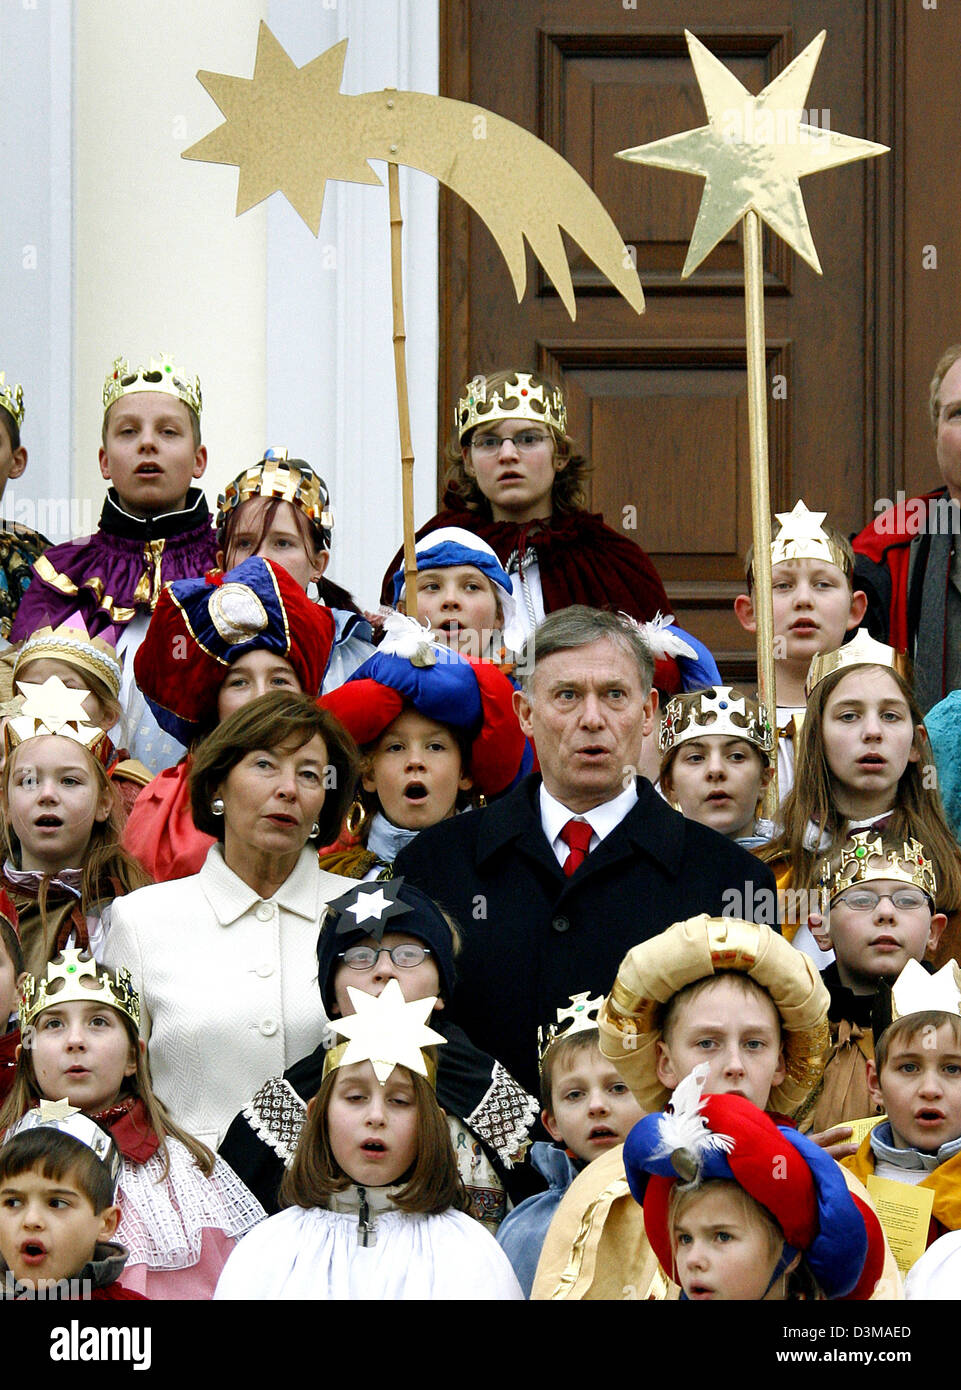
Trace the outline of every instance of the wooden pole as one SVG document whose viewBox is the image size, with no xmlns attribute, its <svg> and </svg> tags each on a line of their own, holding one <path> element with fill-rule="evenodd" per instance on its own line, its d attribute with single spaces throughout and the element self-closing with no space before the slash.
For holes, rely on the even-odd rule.
<svg viewBox="0 0 961 1390">
<path fill-rule="evenodd" d="M 774 736 L 772 759 L 774 774 L 764 796 L 763 817 L 775 821 L 779 802 L 777 771 L 777 734 L 771 555 L 771 514 L 769 480 L 763 276 L 760 216 L 750 209 L 743 219 L 743 240 L 745 280 L 746 332 L 753 545 L 754 605 L 756 632 L 759 698 L 766 707 Z"/>
<path fill-rule="evenodd" d="M 405 606 L 407 614 L 417 620 L 419 616 L 416 577 L 413 479 L 414 457 L 411 437 L 406 356 L 406 336 L 403 297 L 402 235 L 403 221 L 400 205 L 398 164 L 388 162 L 389 209 L 391 236 L 391 271 L 393 314 L 393 341 L 402 473 L 402 499 L 405 585 Z"/>
</svg>

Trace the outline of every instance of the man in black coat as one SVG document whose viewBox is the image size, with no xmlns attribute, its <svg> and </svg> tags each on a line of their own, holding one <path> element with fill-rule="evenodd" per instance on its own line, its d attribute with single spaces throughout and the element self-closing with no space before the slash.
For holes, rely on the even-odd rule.
<svg viewBox="0 0 961 1390">
<path fill-rule="evenodd" d="M 523 688 L 514 698 L 522 730 L 535 742 L 541 769 L 489 808 L 456 817 L 424 831 L 398 855 L 393 870 L 426 891 L 453 914 L 464 936 L 451 1012 L 476 1045 L 496 1056 L 528 1090 L 538 1091 L 537 1028 L 553 1022 L 574 993 L 607 994 L 626 950 L 676 922 L 703 912 L 774 923 L 776 915 L 775 879 L 769 868 L 728 839 L 674 812 L 637 773 L 644 738 L 652 733 L 656 696 L 652 691 L 653 661 L 647 643 L 629 619 L 576 605 L 549 616 L 531 637 L 523 664 Z"/>
</svg>

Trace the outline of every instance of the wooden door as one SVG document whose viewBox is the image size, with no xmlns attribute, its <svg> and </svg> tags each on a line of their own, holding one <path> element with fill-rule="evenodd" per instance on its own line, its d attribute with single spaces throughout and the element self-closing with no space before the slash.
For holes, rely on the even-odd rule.
<svg viewBox="0 0 961 1390">
<path fill-rule="evenodd" d="M 613 152 L 705 123 L 704 110 L 682 32 L 686 24 L 755 92 L 782 70 L 822 27 L 829 31 L 808 98 L 809 121 L 895 146 L 894 154 L 814 175 L 801 184 L 824 275 L 819 277 L 780 241 L 764 233 L 772 502 L 776 511 L 789 510 L 799 496 L 850 534 L 862 528 L 877 498 L 903 478 L 903 151 L 906 25 L 903 0 L 861 4 L 853 0 L 697 0 L 666 6 L 663 0 L 472 0 L 443 0 L 441 89 L 518 121 L 559 150 L 593 186 L 636 256 L 648 310 L 639 318 L 570 242 L 579 313 L 572 323 L 532 256 L 526 301 L 517 305 L 501 256 L 483 224 L 450 195 L 441 195 L 441 428 L 446 439 L 455 394 L 468 376 L 500 366 L 533 364 L 563 380 L 569 395 L 571 428 L 594 462 L 591 506 L 643 545 L 658 566 L 678 620 L 710 644 L 726 676 L 748 679 L 754 670 L 753 646 L 733 615 L 732 600 L 743 589 L 743 558 L 751 536 L 741 247 L 738 233 L 728 236 L 687 282 L 679 278 L 702 192 L 702 179 L 615 160 Z M 944 57 L 928 52 L 928 74 L 957 49 L 947 45 Z"/>
</svg>

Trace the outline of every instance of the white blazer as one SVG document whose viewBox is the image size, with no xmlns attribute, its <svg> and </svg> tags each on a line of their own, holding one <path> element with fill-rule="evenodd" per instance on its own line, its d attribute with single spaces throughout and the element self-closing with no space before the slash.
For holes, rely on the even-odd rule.
<svg viewBox="0 0 961 1390">
<path fill-rule="evenodd" d="M 215 844 L 198 874 L 143 888 L 114 901 L 102 958 L 111 968 L 128 967 L 141 997 L 141 1033 L 147 1043 L 154 1089 L 177 1123 L 215 1150 L 234 1116 L 266 1081 L 313 1051 L 321 1043 L 327 1021 L 317 983 L 316 943 L 326 904 L 356 886 L 355 881 L 320 869 L 314 848 L 304 848 L 292 873 L 271 898 L 264 900 L 226 866 L 221 845 Z"/>
</svg>

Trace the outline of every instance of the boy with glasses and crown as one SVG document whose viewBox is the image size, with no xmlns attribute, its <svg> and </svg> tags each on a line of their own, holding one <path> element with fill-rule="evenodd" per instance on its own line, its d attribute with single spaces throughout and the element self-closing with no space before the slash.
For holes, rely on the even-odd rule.
<svg viewBox="0 0 961 1390">
<path fill-rule="evenodd" d="M 126 658 L 121 702 L 130 726 L 130 751 L 156 773 L 178 761 L 184 749 L 160 731 L 133 681 L 133 658 L 164 585 L 170 581 L 201 576 L 216 563 L 217 543 L 204 493 L 192 485 L 206 470 L 207 452 L 199 434 L 202 398 L 199 378 L 185 375 L 167 355 L 131 369 L 124 357 L 118 357 L 104 384 L 102 440 L 99 457 L 102 476 L 110 483 L 96 533 L 49 549 L 34 566 L 29 602 L 21 602 L 10 640 L 18 641 L 46 624 L 56 628 L 71 613 L 80 612 L 91 636 L 106 635 L 119 628 L 118 652 Z"/>
</svg>

